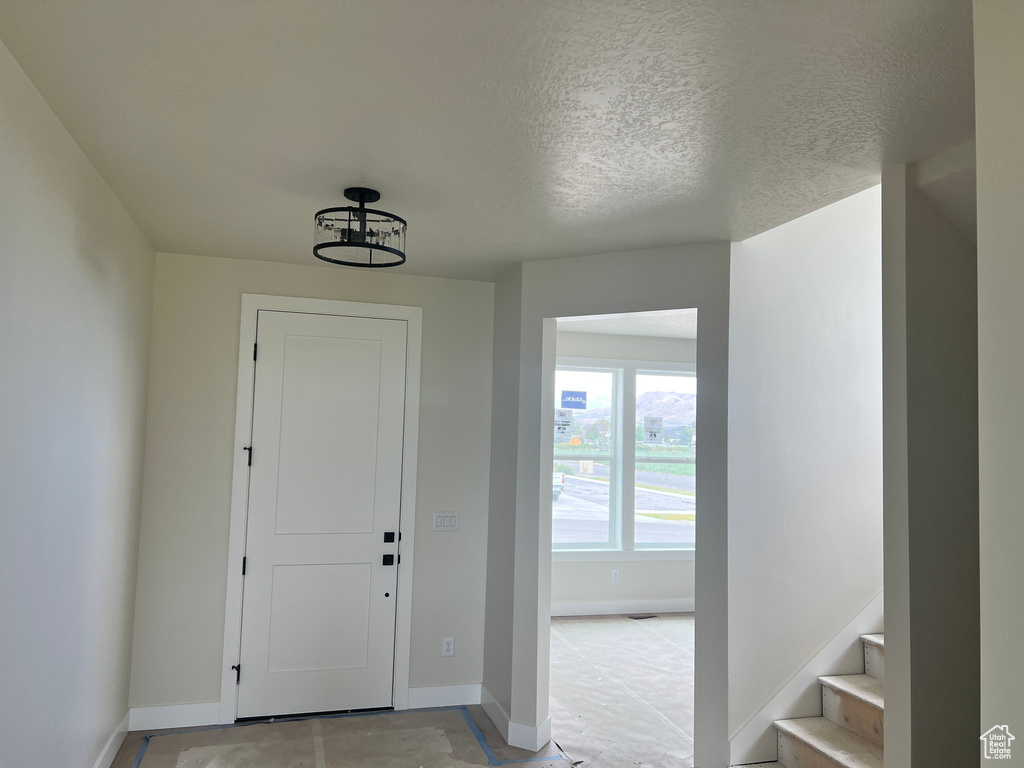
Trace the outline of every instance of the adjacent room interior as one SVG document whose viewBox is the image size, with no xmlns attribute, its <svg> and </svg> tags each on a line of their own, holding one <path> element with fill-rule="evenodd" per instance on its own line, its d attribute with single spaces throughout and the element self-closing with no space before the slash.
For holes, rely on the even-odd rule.
<svg viewBox="0 0 1024 768">
<path fill-rule="evenodd" d="M 551 691 L 552 738 L 571 758 L 609 765 L 693 758 L 694 580 L 697 430 L 697 310 L 685 309 L 557 319 L 552 504 Z"/>
</svg>

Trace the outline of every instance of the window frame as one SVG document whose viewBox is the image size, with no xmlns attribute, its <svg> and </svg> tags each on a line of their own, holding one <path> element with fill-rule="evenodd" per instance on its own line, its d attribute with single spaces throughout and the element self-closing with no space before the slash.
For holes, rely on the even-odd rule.
<svg viewBox="0 0 1024 768">
<path fill-rule="evenodd" d="M 613 424 L 612 453 L 619 461 L 610 463 L 609 516 L 609 544 L 552 543 L 552 552 L 556 561 L 578 561 L 585 552 L 585 559 L 663 559 L 692 559 L 696 546 L 681 542 L 675 545 L 635 544 L 635 483 L 636 461 L 635 440 L 636 374 L 698 375 L 696 363 L 689 363 L 611 358 L 556 356 L 555 369 L 568 369 L 604 371 L 613 371 Z M 626 414 L 630 414 L 628 429 L 626 423 Z"/>
</svg>

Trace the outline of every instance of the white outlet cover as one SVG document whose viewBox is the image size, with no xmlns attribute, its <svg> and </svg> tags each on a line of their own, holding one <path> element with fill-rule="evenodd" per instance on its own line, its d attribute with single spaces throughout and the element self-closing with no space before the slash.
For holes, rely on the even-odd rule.
<svg viewBox="0 0 1024 768">
<path fill-rule="evenodd" d="M 454 638 L 443 638 L 442 645 L 442 656 L 454 656 Z"/>
<path fill-rule="evenodd" d="M 433 531 L 448 532 L 459 531 L 459 512 L 435 512 L 433 515 Z"/>
</svg>

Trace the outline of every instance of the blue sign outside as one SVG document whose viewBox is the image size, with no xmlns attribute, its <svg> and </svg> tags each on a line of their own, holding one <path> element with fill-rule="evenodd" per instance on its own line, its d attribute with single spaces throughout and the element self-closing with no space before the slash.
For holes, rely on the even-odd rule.
<svg viewBox="0 0 1024 768">
<path fill-rule="evenodd" d="M 562 391 L 561 396 L 561 409 L 587 409 L 587 393 L 584 391 Z"/>
</svg>

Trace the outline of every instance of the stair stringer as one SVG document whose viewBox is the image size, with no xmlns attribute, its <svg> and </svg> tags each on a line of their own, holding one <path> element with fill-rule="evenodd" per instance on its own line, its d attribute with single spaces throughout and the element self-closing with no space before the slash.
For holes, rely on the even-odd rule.
<svg viewBox="0 0 1024 768">
<path fill-rule="evenodd" d="M 822 716 L 820 676 L 848 674 L 864 672 L 863 651 L 860 635 L 884 632 L 884 593 L 880 591 L 866 606 L 777 691 L 775 695 L 755 714 L 730 734 L 730 765 L 740 765 L 778 760 L 778 739 L 774 721 L 783 719 Z"/>
</svg>

